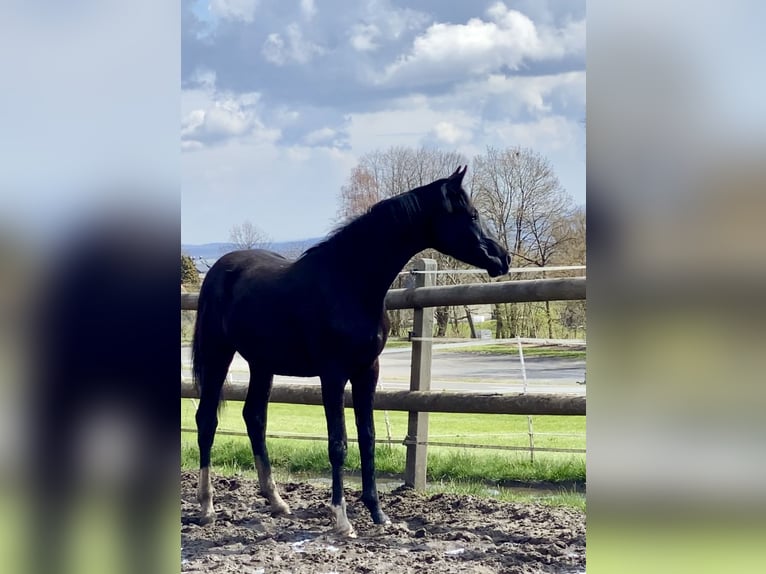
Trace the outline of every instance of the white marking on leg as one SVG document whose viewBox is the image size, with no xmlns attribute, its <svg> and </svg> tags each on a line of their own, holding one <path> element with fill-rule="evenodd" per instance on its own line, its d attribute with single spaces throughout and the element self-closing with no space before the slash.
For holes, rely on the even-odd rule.
<svg viewBox="0 0 766 574">
<path fill-rule="evenodd" d="M 274 514 L 291 514 L 290 508 L 281 497 L 277 490 L 276 485 L 272 478 L 271 473 L 266 471 L 260 458 L 256 457 L 255 462 L 259 479 L 260 492 L 266 497 L 270 504 L 271 509 Z"/>
<path fill-rule="evenodd" d="M 213 490 L 209 467 L 205 467 L 200 469 L 198 485 L 197 499 L 200 505 L 200 517 L 203 524 L 215 520 L 215 514 L 213 506 Z"/>
<path fill-rule="evenodd" d="M 356 538 L 356 533 L 347 516 L 346 509 L 346 503 L 345 498 L 343 498 L 340 505 L 331 505 L 331 508 L 334 514 L 335 522 L 335 530 L 338 534 L 352 538 Z"/>
</svg>

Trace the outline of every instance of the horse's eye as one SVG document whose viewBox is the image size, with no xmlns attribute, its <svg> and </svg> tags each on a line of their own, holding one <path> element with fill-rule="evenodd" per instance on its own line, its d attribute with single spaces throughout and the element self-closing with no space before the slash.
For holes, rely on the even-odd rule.
<svg viewBox="0 0 766 574">
<path fill-rule="evenodd" d="M 479 217 L 479 215 L 477 211 L 476 211 L 472 213 L 471 217 L 472 221 L 478 221 Z"/>
</svg>

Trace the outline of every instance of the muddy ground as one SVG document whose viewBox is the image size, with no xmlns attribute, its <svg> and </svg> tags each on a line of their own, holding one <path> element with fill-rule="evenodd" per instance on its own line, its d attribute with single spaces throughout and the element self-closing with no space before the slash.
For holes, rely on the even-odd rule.
<svg viewBox="0 0 766 574">
<path fill-rule="evenodd" d="M 196 473 L 183 472 L 181 513 L 182 571 L 189 573 L 296 574 L 395 573 L 576 573 L 585 571 L 585 514 L 574 509 L 510 503 L 475 497 L 444 494 L 424 495 L 403 488 L 381 493 L 381 503 L 393 524 L 385 527 L 374 525 L 359 498 L 360 491 L 346 488 L 348 515 L 358 534 L 357 539 L 344 539 L 333 534 L 329 507 L 330 489 L 303 483 L 278 484 L 281 494 L 293 512 L 292 516 L 272 517 L 254 479 L 235 477 L 214 477 L 215 505 L 218 518 L 215 524 L 200 526 L 197 521 Z"/>
</svg>

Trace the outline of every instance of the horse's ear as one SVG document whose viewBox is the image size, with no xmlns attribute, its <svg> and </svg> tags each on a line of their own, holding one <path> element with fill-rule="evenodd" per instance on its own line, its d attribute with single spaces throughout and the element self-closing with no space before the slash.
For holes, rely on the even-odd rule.
<svg viewBox="0 0 766 574">
<path fill-rule="evenodd" d="M 467 170 L 467 165 L 463 167 L 459 166 L 453 174 L 448 178 L 446 183 L 442 184 L 441 189 L 444 207 L 448 213 L 452 213 L 453 209 L 452 201 L 458 198 L 459 196 L 463 178 Z"/>
<path fill-rule="evenodd" d="M 467 170 L 467 165 L 462 168 L 459 165 L 456 170 L 448 179 L 453 182 L 458 182 L 456 183 L 461 184 L 464 176 Z"/>
</svg>

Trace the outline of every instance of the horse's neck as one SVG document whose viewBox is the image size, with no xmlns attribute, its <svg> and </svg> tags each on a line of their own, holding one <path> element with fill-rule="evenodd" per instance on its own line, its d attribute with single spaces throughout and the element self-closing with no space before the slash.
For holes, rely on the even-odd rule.
<svg viewBox="0 0 766 574">
<path fill-rule="evenodd" d="M 362 227 L 358 233 L 344 238 L 347 261 L 344 262 L 349 270 L 349 274 L 346 278 L 348 286 L 354 289 L 372 304 L 382 303 L 386 293 L 400 271 L 413 256 L 427 247 L 422 232 L 416 221 L 392 218 L 391 221 L 380 224 L 375 228 Z"/>
<path fill-rule="evenodd" d="M 360 269 L 359 273 L 362 277 L 367 276 L 367 284 L 373 288 L 377 298 L 383 299 L 386 293 L 400 272 L 411 258 L 426 247 L 409 242 L 402 241 L 395 235 L 381 240 L 372 247 L 365 267 Z"/>
</svg>

